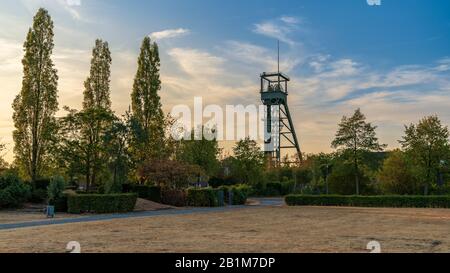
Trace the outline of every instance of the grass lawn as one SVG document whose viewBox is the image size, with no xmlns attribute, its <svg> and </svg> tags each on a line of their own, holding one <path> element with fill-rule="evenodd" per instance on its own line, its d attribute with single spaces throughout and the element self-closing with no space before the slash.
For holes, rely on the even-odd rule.
<svg viewBox="0 0 450 273">
<path fill-rule="evenodd" d="M 214 213 L 116 220 L 101 222 L 81 223 L 42 227 L 0 231 L 0 252 L 63 252 L 68 241 L 79 241 L 84 252 L 259 252 L 368 252 L 365 248 L 369 241 L 376 240 L 381 243 L 383 252 L 450 252 L 450 210 L 442 209 L 398 209 L 311 207 L 264 207 Z"/>
</svg>

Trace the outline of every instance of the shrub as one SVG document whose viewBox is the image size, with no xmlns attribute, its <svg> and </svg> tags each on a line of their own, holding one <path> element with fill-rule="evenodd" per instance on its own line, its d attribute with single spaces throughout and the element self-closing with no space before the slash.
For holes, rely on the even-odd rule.
<svg viewBox="0 0 450 273">
<path fill-rule="evenodd" d="M 24 183 L 15 175 L 11 174 L 7 174 L 0 177 L 0 208 L 14 208 L 19 207 L 30 198 L 30 187 Z"/>
<path fill-rule="evenodd" d="M 51 181 L 50 179 L 39 179 L 34 182 L 33 183 L 33 187 L 34 189 L 38 189 L 47 190 L 48 187 Z"/>
<path fill-rule="evenodd" d="M 295 189 L 295 182 L 293 181 L 287 181 L 285 182 L 281 182 L 281 192 L 280 190 L 281 195 L 285 196 L 286 195 L 294 193 Z"/>
<path fill-rule="evenodd" d="M 63 212 L 67 211 L 67 197 L 64 193 L 64 192 L 66 185 L 64 178 L 60 176 L 59 176 L 52 178 L 48 187 L 47 191 L 48 197 L 48 201 L 49 205 L 51 205 L 55 206 L 55 210 L 58 212 Z"/>
<path fill-rule="evenodd" d="M 266 196 L 280 196 L 282 191 L 282 187 L 280 182 L 270 182 L 266 184 L 266 188 L 265 193 Z"/>
<path fill-rule="evenodd" d="M 230 205 L 243 205 L 246 203 L 248 196 L 251 191 L 251 187 L 250 187 L 246 185 L 238 185 L 234 186 L 225 186 L 219 187 L 219 190 L 223 190 L 224 191 L 225 201 L 226 202 Z M 229 204 L 230 196 L 230 191 L 232 194 L 232 204 Z"/>
<path fill-rule="evenodd" d="M 66 184 L 64 178 L 60 176 L 59 176 L 52 178 L 48 187 L 47 190 L 49 200 L 56 200 L 63 197 L 63 193 L 65 189 Z"/>
<path fill-rule="evenodd" d="M 46 201 L 48 197 L 47 190 L 43 189 L 33 189 L 31 192 L 30 197 L 28 201 L 32 203 L 42 203 Z"/>
<path fill-rule="evenodd" d="M 120 213 L 129 212 L 133 211 L 136 203 L 137 198 L 137 194 L 86 194 L 82 195 L 76 194 L 74 195 L 68 195 L 68 212 L 73 214 L 86 213 Z"/>
<path fill-rule="evenodd" d="M 164 189 L 161 193 L 161 202 L 164 204 L 178 207 L 182 207 L 186 205 L 186 193 L 184 190 L 180 190 Z"/>
<path fill-rule="evenodd" d="M 450 196 L 353 196 L 331 195 L 325 195 L 318 196 L 308 195 L 290 195 L 285 198 L 286 203 L 291 206 L 343 206 L 366 207 L 395 207 L 428 208 L 450 208 Z"/>
<path fill-rule="evenodd" d="M 219 206 L 219 191 L 221 191 L 222 190 L 217 190 L 210 188 L 189 188 L 187 191 L 187 203 L 189 206 L 200 207 L 215 207 Z"/>
<path fill-rule="evenodd" d="M 124 184 L 123 187 L 123 191 L 127 193 L 134 193 L 138 194 L 138 197 L 141 198 L 160 203 L 161 201 L 161 188 L 157 186 L 140 185 L 134 184 Z"/>
<path fill-rule="evenodd" d="M 412 195 L 420 192 L 420 184 L 417 177 L 413 172 L 413 168 L 411 164 L 409 164 L 405 155 L 402 151 L 398 150 L 394 150 L 384 162 L 381 170 L 378 174 L 379 185 L 383 193 L 388 194 L 397 194 L 401 195 L 406 194 Z"/>
<path fill-rule="evenodd" d="M 356 193 L 355 171 L 353 165 L 348 163 L 340 163 L 335 165 L 332 172 L 328 178 L 329 189 L 331 193 L 341 195 L 352 195 Z M 362 165 L 358 171 L 360 193 L 364 195 L 368 195 L 371 191 L 370 186 L 370 179 L 367 174 L 365 169 Z"/>
</svg>

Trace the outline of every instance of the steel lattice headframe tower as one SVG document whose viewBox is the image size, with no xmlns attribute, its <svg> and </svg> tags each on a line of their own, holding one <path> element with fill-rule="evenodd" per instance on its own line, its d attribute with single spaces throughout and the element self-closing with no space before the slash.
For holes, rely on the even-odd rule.
<svg viewBox="0 0 450 273">
<path fill-rule="evenodd" d="M 265 153 L 271 167 L 276 167 L 281 165 L 281 156 L 282 150 L 296 150 L 298 163 L 302 163 L 302 156 L 299 144 L 292 119 L 290 113 L 287 100 L 288 96 L 288 83 L 290 79 L 288 76 L 280 72 L 276 72 L 274 73 L 265 73 L 261 74 L 261 100 L 266 107 L 265 132 Z"/>
</svg>

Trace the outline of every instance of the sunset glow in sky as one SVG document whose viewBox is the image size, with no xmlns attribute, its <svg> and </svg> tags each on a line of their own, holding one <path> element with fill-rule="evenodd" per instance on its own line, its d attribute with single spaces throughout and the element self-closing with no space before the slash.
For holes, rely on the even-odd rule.
<svg viewBox="0 0 450 273">
<path fill-rule="evenodd" d="M 40 6 L 48 9 L 55 23 L 55 47 L 53 59 L 58 70 L 60 106 L 81 107 L 84 80 L 88 76 L 91 50 L 97 37 L 109 42 L 113 57 L 111 95 L 114 110 L 120 115 L 128 109 L 133 79 L 137 66 L 137 58 L 142 38 L 148 35 L 160 45 L 163 89 L 161 93 L 165 112 L 178 104 L 192 105 L 194 96 L 202 96 L 205 104 L 259 104 L 259 73 L 276 70 L 276 39 L 281 43 L 281 70 L 291 77 L 290 105 L 302 149 L 306 153 L 331 151 L 330 145 L 341 117 L 351 114 L 358 106 L 377 127 L 380 140 L 395 149 L 403 133 L 404 124 L 416 122 L 425 115 L 438 114 L 446 126 L 450 124 L 450 0 L 383 0 L 381 6 L 369 6 L 365 0 L 339 0 L 333 1 L 301 0 L 262 1 L 156 0 L 0 0 L 0 141 L 7 144 L 8 152 L 5 159 L 12 161 L 12 135 L 13 127 L 11 103 L 21 88 L 23 51 L 22 46 L 34 15 Z"/>
</svg>

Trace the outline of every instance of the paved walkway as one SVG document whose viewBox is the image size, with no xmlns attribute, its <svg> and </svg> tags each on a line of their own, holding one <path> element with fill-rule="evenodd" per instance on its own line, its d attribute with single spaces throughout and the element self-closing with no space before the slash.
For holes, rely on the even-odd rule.
<svg viewBox="0 0 450 273">
<path fill-rule="evenodd" d="M 117 219 L 139 218 L 160 216 L 173 215 L 186 215 L 200 213 L 207 213 L 228 211 L 247 208 L 255 208 L 267 206 L 280 206 L 284 204 L 284 200 L 280 198 L 258 198 L 254 200 L 259 201 L 259 205 L 251 206 L 233 206 L 210 208 L 191 208 L 181 209 L 161 210 L 155 211 L 137 212 L 122 214 L 95 215 L 76 218 L 57 219 L 53 219 L 38 221 L 33 221 L 17 223 L 0 224 L 0 230 L 7 230 L 23 228 L 56 225 L 75 223 L 80 223 L 112 220 Z"/>
</svg>

